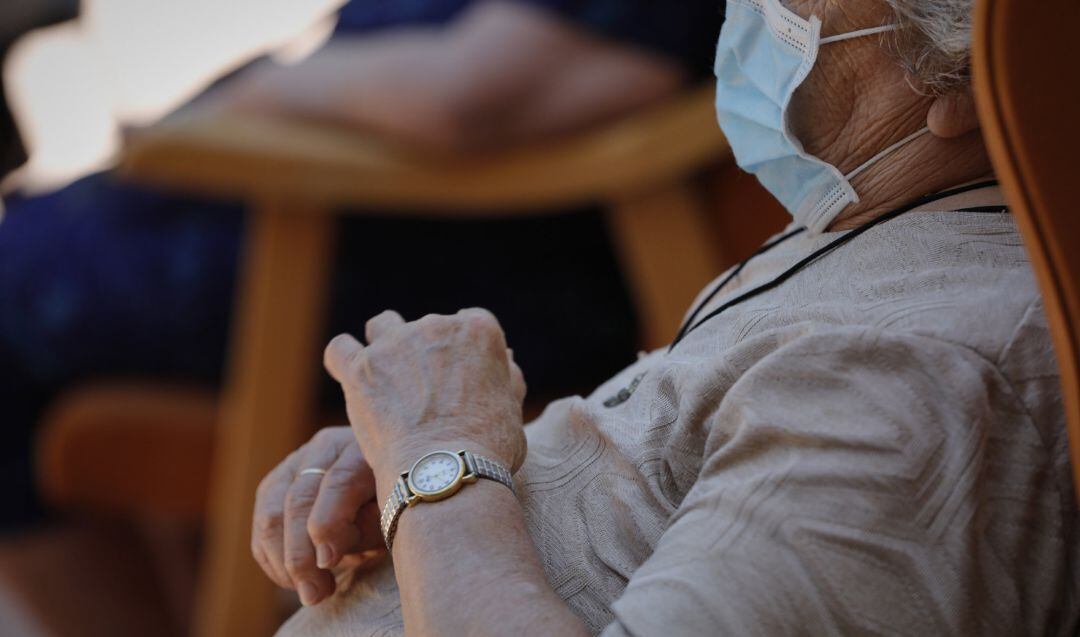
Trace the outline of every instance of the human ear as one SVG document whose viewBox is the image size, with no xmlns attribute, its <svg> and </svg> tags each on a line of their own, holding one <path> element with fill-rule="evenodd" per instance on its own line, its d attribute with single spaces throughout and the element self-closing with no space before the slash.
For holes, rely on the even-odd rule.
<svg viewBox="0 0 1080 637">
<path fill-rule="evenodd" d="M 927 124 L 932 134 L 940 138 L 957 138 L 980 128 L 972 87 L 968 85 L 960 89 L 937 97 L 932 105 L 927 118 Z"/>
</svg>

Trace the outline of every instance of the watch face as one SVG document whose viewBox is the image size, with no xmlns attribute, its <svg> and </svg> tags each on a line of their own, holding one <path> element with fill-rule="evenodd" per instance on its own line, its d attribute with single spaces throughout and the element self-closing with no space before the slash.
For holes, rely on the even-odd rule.
<svg viewBox="0 0 1080 637">
<path fill-rule="evenodd" d="M 441 494 L 458 484 L 464 468 L 463 463 L 457 454 L 446 452 L 436 452 L 426 456 L 416 463 L 409 475 L 410 488 L 419 495 L 436 495 Z"/>
</svg>

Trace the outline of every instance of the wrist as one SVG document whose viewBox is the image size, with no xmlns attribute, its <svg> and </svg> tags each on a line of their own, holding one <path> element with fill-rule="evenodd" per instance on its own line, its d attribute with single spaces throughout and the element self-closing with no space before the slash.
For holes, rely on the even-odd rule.
<svg viewBox="0 0 1080 637">
<path fill-rule="evenodd" d="M 445 451 L 453 453 L 464 450 L 496 462 L 510 470 L 511 466 L 498 452 L 487 447 L 468 440 L 458 439 L 434 440 L 400 445 L 384 453 L 377 467 L 374 467 L 376 482 L 376 489 L 380 503 L 385 501 L 403 473 L 407 472 L 418 460 L 431 453 L 438 451 Z"/>
<path fill-rule="evenodd" d="M 451 545 L 455 537 L 459 546 L 464 538 L 469 537 L 464 527 L 469 527 L 474 519 L 483 519 L 494 511 L 498 511 L 505 515 L 509 511 L 521 512 L 520 504 L 514 493 L 503 485 L 490 480 L 480 480 L 466 486 L 452 497 L 438 502 L 423 503 L 408 509 L 403 513 L 396 530 L 391 555 L 401 557 L 401 549 L 409 552 L 418 548 L 417 539 L 432 540 L 434 531 L 448 536 L 445 540 L 437 543 L 445 546 Z"/>
</svg>

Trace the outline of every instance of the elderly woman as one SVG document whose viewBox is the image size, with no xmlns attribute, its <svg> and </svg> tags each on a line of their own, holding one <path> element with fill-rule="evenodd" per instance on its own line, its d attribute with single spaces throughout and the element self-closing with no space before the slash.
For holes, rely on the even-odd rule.
<svg viewBox="0 0 1080 637">
<path fill-rule="evenodd" d="M 368 322 L 365 347 L 348 335 L 332 341 L 325 363 L 346 394 L 352 428 L 324 431 L 275 470 L 260 488 L 254 527 L 254 555 L 272 579 L 297 591 L 308 606 L 282 629 L 286 635 L 427 634 L 555 635 L 936 634 L 1074 634 L 1078 620 L 1076 511 L 1056 371 L 1040 299 L 1018 232 L 1003 202 L 978 130 L 967 78 L 972 0 L 730 0 L 716 64 L 720 121 L 739 161 L 784 203 L 796 220 L 789 230 L 703 293 L 672 348 L 646 356 L 586 398 L 560 400 L 525 430 L 520 415 L 525 386 L 494 317 L 480 309 L 408 323 L 391 311 Z M 347 568 L 385 541 L 394 559 L 357 572 Z"/>
</svg>

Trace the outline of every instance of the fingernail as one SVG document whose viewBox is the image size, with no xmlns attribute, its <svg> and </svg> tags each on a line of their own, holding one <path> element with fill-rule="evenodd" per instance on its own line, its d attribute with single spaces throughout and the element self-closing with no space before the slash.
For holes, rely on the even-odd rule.
<svg viewBox="0 0 1080 637">
<path fill-rule="evenodd" d="M 298 587 L 298 591 L 301 603 L 305 606 L 309 606 L 317 603 L 320 601 L 319 590 L 312 582 L 306 581 L 301 581 Z"/>
<path fill-rule="evenodd" d="M 334 558 L 335 556 L 333 547 L 328 544 L 319 544 L 316 550 L 317 564 L 319 568 L 328 569 L 334 565 Z"/>
</svg>

